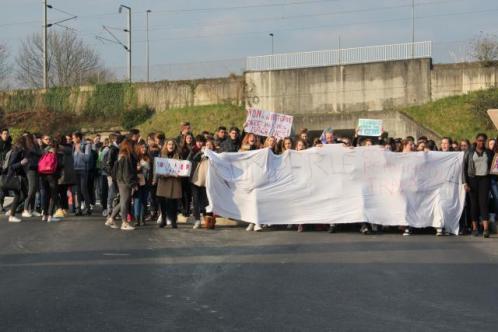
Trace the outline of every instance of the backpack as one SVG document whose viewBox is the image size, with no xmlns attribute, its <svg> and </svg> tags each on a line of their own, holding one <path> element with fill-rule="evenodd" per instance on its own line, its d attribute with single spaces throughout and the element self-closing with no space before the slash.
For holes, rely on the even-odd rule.
<svg viewBox="0 0 498 332">
<path fill-rule="evenodd" d="M 3 161 L 1 172 L 2 173 L 6 173 L 9 167 L 10 159 L 11 159 L 12 149 L 6 153 L 5 158 Z"/>
<path fill-rule="evenodd" d="M 56 153 L 50 152 L 48 152 L 44 154 L 43 155 L 39 161 L 38 166 L 38 173 L 41 174 L 46 174 L 48 175 L 53 174 L 57 171 L 58 162 Z"/>
</svg>

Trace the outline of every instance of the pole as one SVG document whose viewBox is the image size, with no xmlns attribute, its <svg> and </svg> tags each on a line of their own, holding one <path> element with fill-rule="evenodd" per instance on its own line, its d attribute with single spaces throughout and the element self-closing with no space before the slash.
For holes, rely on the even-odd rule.
<svg viewBox="0 0 498 332">
<path fill-rule="evenodd" d="M 151 11 L 152 10 L 147 10 L 146 13 L 146 68 L 146 81 L 149 82 L 149 14 Z"/>
<path fill-rule="evenodd" d="M 414 58 L 415 54 L 414 50 L 415 36 L 415 0 L 412 0 L 412 58 Z"/>
<path fill-rule="evenodd" d="M 274 35 L 275 34 L 271 33 L 269 35 L 271 38 L 271 53 L 273 56 L 274 52 Z"/>
<path fill-rule="evenodd" d="M 48 49 L 47 44 L 47 30 L 48 26 L 47 17 L 47 0 L 42 0 L 43 10 L 43 30 L 42 34 L 43 42 L 43 88 L 46 89 L 48 88 L 48 60 L 47 53 Z"/>
<path fill-rule="evenodd" d="M 127 25 L 128 31 L 128 77 L 130 84 L 132 81 L 132 56 L 131 41 L 132 37 L 131 32 L 132 27 L 131 26 L 131 8 L 128 7 L 128 27 Z"/>
<path fill-rule="evenodd" d="M 341 49 L 341 37 L 339 34 L 338 39 L 338 60 L 340 66 L 341 63 L 341 52 L 342 54 Z"/>
</svg>

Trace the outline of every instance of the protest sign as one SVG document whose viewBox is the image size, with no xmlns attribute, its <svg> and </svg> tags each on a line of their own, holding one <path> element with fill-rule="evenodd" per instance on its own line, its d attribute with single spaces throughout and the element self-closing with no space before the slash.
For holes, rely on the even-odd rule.
<svg viewBox="0 0 498 332">
<path fill-rule="evenodd" d="M 498 109 L 488 109 L 487 114 L 488 112 L 488 115 L 497 129 L 498 129 Z"/>
<path fill-rule="evenodd" d="M 359 132 L 358 130 L 358 135 L 361 136 L 372 136 L 377 137 L 381 135 L 382 133 L 383 128 L 383 124 L 382 120 L 372 119 L 359 119 L 358 124 Z"/>
<path fill-rule="evenodd" d="M 210 163 L 207 180 L 207 192 L 212 210 L 215 214 L 257 224 L 318 224 L 366 222 L 388 226 L 441 227 L 454 234 L 458 234 L 459 220 L 465 203 L 465 194 L 462 178 L 463 152 L 428 152 L 396 153 L 377 147 L 346 148 L 338 144 L 334 144 L 302 151 L 289 150 L 281 155 L 275 155 L 268 149 L 229 154 L 219 154 L 206 150 Z"/>
<path fill-rule="evenodd" d="M 293 122 L 293 116 L 277 113 L 262 110 L 253 108 L 247 108 L 247 117 L 244 129 L 247 132 L 262 136 L 273 136 L 278 139 L 282 139 L 290 135 Z"/>
<path fill-rule="evenodd" d="M 494 175 L 498 175 L 498 154 L 495 154 L 495 155 L 492 162 L 490 170 L 490 174 Z"/>
<path fill-rule="evenodd" d="M 154 158 L 154 172 L 158 175 L 171 176 L 186 177 L 190 176 L 191 168 L 191 162 L 186 160 L 171 159 L 165 158 Z"/>
</svg>

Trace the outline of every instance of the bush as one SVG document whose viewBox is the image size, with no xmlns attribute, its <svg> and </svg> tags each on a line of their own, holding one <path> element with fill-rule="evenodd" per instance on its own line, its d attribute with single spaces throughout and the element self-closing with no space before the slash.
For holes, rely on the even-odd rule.
<svg viewBox="0 0 498 332">
<path fill-rule="evenodd" d="M 122 116 L 121 125 L 127 130 L 131 129 L 136 126 L 143 123 L 153 116 L 155 112 L 154 110 L 145 105 L 140 107 L 129 110 L 124 112 Z"/>
</svg>

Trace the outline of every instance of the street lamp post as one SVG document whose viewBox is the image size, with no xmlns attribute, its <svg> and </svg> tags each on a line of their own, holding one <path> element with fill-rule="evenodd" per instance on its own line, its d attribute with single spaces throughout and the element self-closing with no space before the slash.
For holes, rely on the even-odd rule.
<svg viewBox="0 0 498 332">
<path fill-rule="evenodd" d="M 271 53 L 273 56 L 274 52 L 274 35 L 275 34 L 271 33 L 269 35 L 271 38 Z"/>
<path fill-rule="evenodd" d="M 48 60 L 47 53 L 48 49 L 47 44 L 47 30 L 48 26 L 47 17 L 47 9 L 48 7 L 47 0 L 42 0 L 43 10 L 43 31 L 42 35 L 43 41 L 43 88 L 46 89 L 48 88 Z"/>
<path fill-rule="evenodd" d="M 146 81 L 149 82 L 149 13 L 151 13 L 151 10 L 147 10 L 146 13 Z"/>
<path fill-rule="evenodd" d="M 128 32 L 127 45 L 125 48 L 127 50 L 128 54 L 128 78 L 130 84 L 132 81 L 132 57 L 131 55 L 132 51 L 131 46 L 131 37 L 132 39 L 131 31 L 132 27 L 131 26 L 131 8 L 127 6 L 123 5 L 120 5 L 119 9 L 119 13 L 121 13 L 123 8 L 124 8 L 128 10 L 128 16 L 127 29 L 125 29 L 125 32 Z"/>
</svg>

